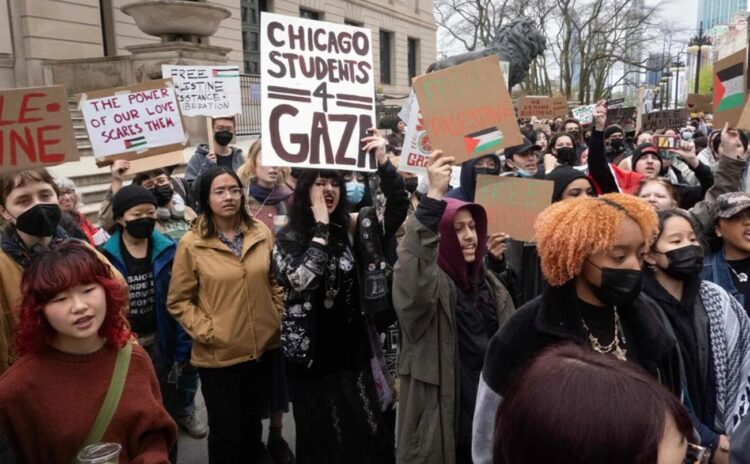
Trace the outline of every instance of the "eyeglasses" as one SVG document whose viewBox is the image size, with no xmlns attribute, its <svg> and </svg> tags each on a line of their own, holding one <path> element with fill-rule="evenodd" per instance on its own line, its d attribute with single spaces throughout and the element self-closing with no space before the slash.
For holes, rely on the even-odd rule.
<svg viewBox="0 0 750 464">
<path fill-rule="evenodd" d="M 60 194 L 61 197 L 66 195 L 75 196 L 75 190 L 68 190 L 66 191 L 61 191 Z"/>
<path fill-rule="evenodd" d="M 218 188 L 212 191 L 212 194 L 216 197 L 223 198 L 228 192 L 231 197 L 235 198 L 240 197 L 242 193 L 242 189 L 239 187 L 231 187 L 229 188 Z"/>
</svg>

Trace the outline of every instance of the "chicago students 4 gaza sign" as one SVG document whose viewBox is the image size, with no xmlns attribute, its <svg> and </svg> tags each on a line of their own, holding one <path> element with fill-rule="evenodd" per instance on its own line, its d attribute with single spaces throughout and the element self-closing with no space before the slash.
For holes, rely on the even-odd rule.
<svg viewBox="0 0 750 464">
<path fill-rule="evenodd" d="M 375 107 L 371 39 L 369 29 L 266 13 L 261 15 L 261 98 L 263 151 L 264 163 L 269 165 L 342 169 L 364 171 L 376 170 L 375 155 L 362 153 L 360 140 L 369 134 L 365 131 L 374 125 L 374 111 Z"/>
</svg>

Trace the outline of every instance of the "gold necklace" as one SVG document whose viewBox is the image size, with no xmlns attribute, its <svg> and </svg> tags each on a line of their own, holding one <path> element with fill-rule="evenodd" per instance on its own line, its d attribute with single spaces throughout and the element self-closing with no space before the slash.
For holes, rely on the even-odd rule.
<svg viewBox="0 0 750 464">
<path fill-rule="evenodd" d="M 587 333 L 591 345 L 594 350 L 600 353 L 607 354 L 611 354 L 620 360 L 625 361 L 627 360 L 627 349 L 620 347 L 620 341 L 624 341 L 624 337 L 621 336 L 621 327 L 618 313 L 616 307 L 614 307 L 614 334 L 613 341 L 609 344 L 605 346 L 600 343 L 597 337 L 594 336 L 583 318 L 581 318 L 583 326 Z"/>
</svg>

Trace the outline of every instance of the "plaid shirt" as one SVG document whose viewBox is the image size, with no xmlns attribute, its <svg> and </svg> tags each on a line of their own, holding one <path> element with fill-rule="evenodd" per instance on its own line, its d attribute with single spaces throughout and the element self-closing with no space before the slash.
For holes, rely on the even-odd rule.
<svg viewBox="0 0 750 464">
<path fill-rule="evenodd" d="M 218 237 L 221 242 L 225 244 L 236 257 L 240 258 L 242 253 L 244 235 L 241 228 L 238 228 L 235 233 L 234 239 L 230 240 L 221 232 L 218 233 Z"/>
</svg>

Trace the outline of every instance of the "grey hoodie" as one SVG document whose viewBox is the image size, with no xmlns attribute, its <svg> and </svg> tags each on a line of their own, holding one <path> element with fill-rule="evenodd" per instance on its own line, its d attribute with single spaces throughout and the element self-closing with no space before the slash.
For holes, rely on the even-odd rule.
<svg viewBox="0 0 750 464">
<path fill-rule="evenodd" d="M 206 169 L 216 164 L 216 163 L 208 159 L 209 148 L 207 144 L 199 144 L 194 154 L 190 159 L 187 165 L 186 172 L 184 178 L 191 185 L 201 174 Z M 236 172 L 245 160 L 241 149 L 235 147 L 231 147 L 232 151 L 231 155 L 232 159 L 232 169 Z"/>
</svg>

